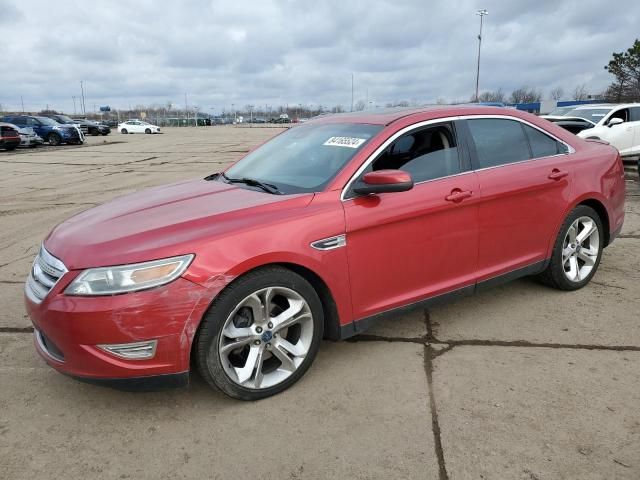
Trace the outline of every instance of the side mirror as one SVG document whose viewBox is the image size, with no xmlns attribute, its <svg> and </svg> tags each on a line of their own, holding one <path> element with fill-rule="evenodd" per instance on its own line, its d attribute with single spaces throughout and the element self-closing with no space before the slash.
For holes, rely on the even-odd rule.
<svg viewBox="0 0 640 480">
<path fill-rule="evenodd" d="M 358 194 L 375 194 L 391 192 L 402 192 L 412 189 L 414 184 L 411 175 L 407 172 L 400 170 L 379 170 L 365 174 L 362 179 L 354 189 L 354 192 Z"/>
<path fill-rule="evenodd" d="M 608 121 L 608 127 L 610 127 L 624 123 L 624 120 L 620 118 L 616 117 L 617 118 L 613 118 Z"/>
</svg>

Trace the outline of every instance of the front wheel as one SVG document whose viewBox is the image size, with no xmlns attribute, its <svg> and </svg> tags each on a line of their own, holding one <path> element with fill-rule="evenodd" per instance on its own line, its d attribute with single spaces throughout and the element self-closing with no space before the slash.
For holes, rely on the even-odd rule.
<svg viewBox="0 0 640 480">
<path fill-rule="evenodd" d="M 569 214 L 564 223 L 556 240 L 550 262 L 546 270 L 540 275 L 540 279 L 547 285 L 563 290 L 576 290 L 585 286 L 595 274 L 600 262 L 604 245 L 604 231 L 601 219 L 597 212 L 588 206 L 580 205 Z"/>
<path fill-rule="evenodd" d="M 256 400 L 282 392 L 301 378 L 314 360 L 322 340 L 324 319 L 322 305 L 318 296 L 311 284 L 298 274 L 282 267 L 270 267 L 251 272 L 237 280 L 226 288 L 213 303 L 203 320 L 195 344 L 195 360 L 201 374 L 208 383 L 232 397 L 244 400 Z"/>
<path fill-rule="evenodd" d="M 50 133 L 47 138 L 48 142 L 51 146 L 56 146 L 60 145 L 61 141 L 62 140 L 60 135 L 56 133 Z"/>
<path fill-rule="evenodd" d="M 145 128 L 145 133 L 147 134 L 151 134 L 151 131 L 148 127 L 146 130 Z"/>
</svg>

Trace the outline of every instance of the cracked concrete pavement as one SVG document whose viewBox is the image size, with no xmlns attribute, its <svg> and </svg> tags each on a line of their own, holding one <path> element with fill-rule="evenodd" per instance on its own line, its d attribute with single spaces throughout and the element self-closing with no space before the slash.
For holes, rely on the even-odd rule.
<svg viewBox="0 0 640 480">
<path fill-rule="evenodd" d="M 41 240 L 56 223 L 73 214 L 114 197 L 143 188 L 210 174 L 276 133 L 281 129 L 218 127 L 192 129 L 168 129 L 164 135 L 89 137 L 89 145 L 0 154 L 0 479 L 61 478 L 289 478 L 526 479 L 639 479 L 640 469 L 640 187 L 629 180 L 625 224 L 621 237 L 605 250 L 600 268 L 590 285 L 574 293 L 557 292 L 526 278 L 447 305 L 421 310 L 380 323 L 365 334 L 341 343 L 325 342 L 313 367 L 297 385 L 281 395 L 255 403 L 237 402 L 209 389 L 196 375 L 188 389 L 136 395 L 83 384 L 54 372 L 37 357 L 32 346 L 31 326 L 22 306 L 22 285 Z"/>
</svg>

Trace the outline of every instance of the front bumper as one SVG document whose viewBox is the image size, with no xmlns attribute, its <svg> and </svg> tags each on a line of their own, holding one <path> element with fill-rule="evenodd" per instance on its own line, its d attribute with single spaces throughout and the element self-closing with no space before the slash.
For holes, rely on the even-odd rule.
<svg viewBox="0 0 640 480">
<path fill-rule="evenodd" d="M 163 377 L 174 386 L 184 384 L 188 379 L 191 343 L 200 320 L 208 307 L 209 301 L 206 288 L 181 278 L 167 285 L 144 291 L 120 295 L 97 297 L 68 296 L 63 293 L 64 289 L 79 272 L 67 272 L 39 304 L 25 294 L 25 306 L 35 328 L 35 348 L 47 363 L 58 371 L 85 381 L 112 385 L 121 388 L 126 388 L 126 384 L 134 385 L 154 384 Z M 156 339 L 157 343 L 154 357 L 142 360 L 129 360 L 118 357 L 98 347 L 98 345 L 131 343 Z"/>
</svg>

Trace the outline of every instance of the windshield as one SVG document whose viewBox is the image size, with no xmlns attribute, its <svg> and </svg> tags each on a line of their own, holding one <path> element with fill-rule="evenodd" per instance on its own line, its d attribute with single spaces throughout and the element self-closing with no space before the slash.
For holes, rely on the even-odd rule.
<svg viewBox="0 0 640 480">
<path fill-rule="evenodd" d="M 58 115 L 60 116 L 56 117 L 59 123 L 66 124 L 71 124 L 75 123 L 70 117 L 62 115 Z"/>
<path fill-rule="evenodd" d="M 572 110 L 564 115 L 568 117 L 577 117 L 585 119 L 590 121 L 596 124 L 604 118 L 611 110 L 611 108 L 600 108 L 588 109 L 576 109 Z"/>
<path fill-rule="evenodd" d="M 563 116 L 574 109 L 576 108 L 572 106 L 568 106 L 566 107 L 558 107 L 551 111 L 548 115 L 553 116 Z"/>
<path fill-rule="evenodd" d="M 43 124 L 49 126 L 55 126 L 60 124 L 54 120 L 51 119 L 46 117 L 35 117 Z"/>
<path fill-rule="evenodd" d="M 291 128 L 249 154 L 225 172 L 227 178 L 234 179 L 250 178 L 273 185 L 282 193 L 296 193 L 321 191 L 328 183 L 367 142 L 381 130 L 383 126 L 366 124 L 312 124 Z"/>
</svg>

